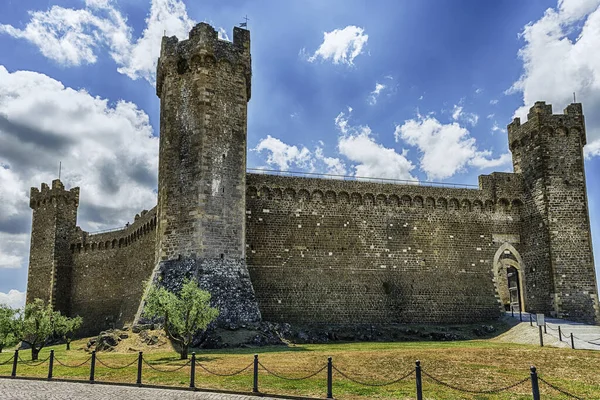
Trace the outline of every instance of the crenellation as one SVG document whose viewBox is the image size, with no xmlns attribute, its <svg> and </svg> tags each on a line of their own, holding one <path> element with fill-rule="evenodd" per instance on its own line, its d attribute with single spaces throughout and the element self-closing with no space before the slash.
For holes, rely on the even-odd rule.
<svg viewBox="0 0 600 400">
<path fill-rule="evenodd" d="M 76 225 L 79 188 L 66 190 L 59 180 L 31 189 L 30 200 L 33 215 L 27 301 L 39 296 L 70 315 L 83 314 L 86 333 L 139 321 L 145 288 L 150 281 L 177 291 L 184 278 L 197 278 L 201 287 L 211 292 L 213 304 L 222 309 L 218 323 L 230 327 L 263 320 L 296 323 L 387 323 L 391 322 L 458 323 L 490 320 L 509 308 L 591 322 L 600 322 L 600 314 L 591 239 L 584 167 L 585 123 L 581 103 L 569 104 L 562 114 L 553 114 L 552 105 L 536 101 L 524 123 L 517 117 L 508 126 L 509 147 L 512 153 L 514 173 L 496 172 L 478 177 L 478 187 L 456 187 L 355 178 L 343 180 L 246 173 L 247 109 L 251 86 L 250 32 L 234 27 L 233 42 L 219 40 L 216 30 L 204 22 L 193 28 L 187 40 L 163 36 L 157 72 L 157 93 L 161 103 L 160 140 L 157 206 L 134 215 L 133 223 L 117 230 L 95 233 L 85 232 Z"/>
</svg>

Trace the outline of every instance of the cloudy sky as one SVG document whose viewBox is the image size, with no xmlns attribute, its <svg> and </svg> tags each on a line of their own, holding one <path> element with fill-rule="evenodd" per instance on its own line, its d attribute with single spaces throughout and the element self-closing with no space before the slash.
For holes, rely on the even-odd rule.
<svg viewBox="0 0 600 400">
<path fill-rule="evenodd" d="M 28 206 L 29 188 L 55 179 L 62 160 L 62 180 L 69 186 L 82 187 L 78 223 L 87 231 L 121 226 L 141 210 L 156 204 L 159 103 L 155 93 L 155 71 L 162 32 L 184 38 L 195 22 L 210 22 L 226 40 L 232 37 L 232 28 L 247 14 L 252 37 L 253 87 L 249 108 L 248 167 L 477 184 L 477 175 L 512 169 L 505 128 L 514 116 L 523 116 L 535 100 L 546 100 L 559 112 L 572 100 L 572 91 L 584 105 L 588 127 L 586 165 L 595 248 L 600 250 L 600 214 L 596 211 L 600 193 L 595 177 L 600 168 L 600 111 L 600 72 L 600 8 L 600 0 L 539 0 L 526 2 L 465 0 L 374 1 L 270 0 L 253 1 L 183 0 L 3 0 L 0 7 L 0 302 L 21 305 L 26 287 L 31 211 Z"/>
</svg>

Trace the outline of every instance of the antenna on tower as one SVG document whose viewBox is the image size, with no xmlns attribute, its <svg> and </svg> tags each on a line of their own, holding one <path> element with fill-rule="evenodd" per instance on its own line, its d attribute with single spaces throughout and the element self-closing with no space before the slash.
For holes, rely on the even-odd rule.
<svg viewBox="0 0 600 400">
<path fill-rule="evenodd" d="M 573 94 L 573 102 L 576 103 L 576 95 L 574 91 Z"/>
<path fill-rule="evenodd" d="M 61 175 L 61 171 L 62 163 L 63 162 L 59 161 L 59 168 L 58 179 L 60 180 Z"/>
<path fill-rule="evenodd" d="M 164 30 L 163 35 L 164 36 L 166 36 L 166 30 Z"/>
</svg>

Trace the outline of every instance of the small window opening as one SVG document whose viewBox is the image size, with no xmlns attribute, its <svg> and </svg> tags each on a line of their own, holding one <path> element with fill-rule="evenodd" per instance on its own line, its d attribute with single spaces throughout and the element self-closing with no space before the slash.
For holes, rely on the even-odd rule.
<svg viewBox="0 0 600 400">
<path fill-rule="evenodd" d="M 222 252 L 220 255 L 221 260 L 222 259 L 224 259 L 224 255 Z"/>
</svg>

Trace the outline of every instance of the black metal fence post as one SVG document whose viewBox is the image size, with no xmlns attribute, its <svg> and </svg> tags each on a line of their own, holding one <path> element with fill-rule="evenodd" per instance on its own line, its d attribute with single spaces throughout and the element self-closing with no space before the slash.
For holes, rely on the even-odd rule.
<svg viewBox="0 0 600 400">
<path fill-rule="evenodd" d="M 511 317 L 515 318 L 514 317 L 514 308 L 511 304 Z"/>
<path fill-rule="evenodd" d="M 142 369 L 143 357 L 143 353 L 144 352 L 140 351 L 138 357 L 138 362 L 137 377 L 136 384 L 139 386 L 143 385 L 142 384 Z"/>
<path fill-rule="evenodd" d="M 543 347 L 544 347 L 543 338 L 542 328 L 541 326 L 537 327 L 539 328 L 539 332 L 540 346 Z"/>
<path fill-rule="evenodd" d="M 530 319 L 530 326 L 533 326 L 533 320 L 531 312 L 529 315 Z"/>
<path fill-rule="evenodd" d="M 16 377 L 17 369 L 18 356 L 19 350 L 15 350 L 15 352 L 13 360 L 13 364 L 12 368 L 11 377 L 14 378 Z"/>
<path fill-rule="evenodd" d="M 522 316 L 522 312 L 523 311 L 519 310 L 519 314 L 520 322 L 524 321 L 523 320 Z"/>
<path fill-rule="evenodd" d="M 530 367 L 531 375 L 531 382 L 532 390 L 533 400 L 540 400 L 540 394 L 539 389 L 538 378 L 535 365 Z"/>
<path fill-rule="evenodd" d="M 544 330 L 544 334 L 547 334 L 547 326 L 544 322 L 543 328 Z"/>
<path fill-rule="evenodd" d="M 422 387 L 422 382 L 421 369 L 420 362 L 418 359 L 416 362 L 415 372 L 416 374 L 416 388 L 417 400 L 423 400 Z"/>
<path fill-rule="evenodd" d="M 51 350 L 50 353 L 49 361 L 48 378 L 46 379 L 50 380 L 52 379 L 53 373 L 54 354 L 54 350 Z"/>
<path fill-rule="evenodd" d="M 562 335 L 561 328 L 562 327 L 558 326 L 559 340 L 560 341 L 562 342 Z"/>
<path fill-rule="evenodd" d="M 190 375 L 190 388 L 195 388 L 195 372 L 196 356 L 194 351 L 192 354 L 191 362 Z"/>
<path fill-rule="evenodd" d="M 332 357 L 328 357 L 327 372 L 327 398 L 329 399 L 333 399 L 332 388 L 332 374 L 333 370 L 332 361 Z"/>
<path fill-rule="evenodd" d="M 575 349 L 574 343 L 574 339 L 573 334 L 571 331 L 570 337 L 571 341 L 571 345 L 572 349 Z"/>
<path fill-rule="evenodd" d="M 90 380 L 89 378 L 90 383 L 94 383 L 95 376 L 95 372 L 96 354 L 96 350 L 92 351 L 90 369 Z"/>
<path fill-rule="evenodd" d="M 259 392 L 258 383 L 259 363 L 258 354 L 254 354 L 253 371 L 253 390 L 254 394 Z"/>
</svg>

